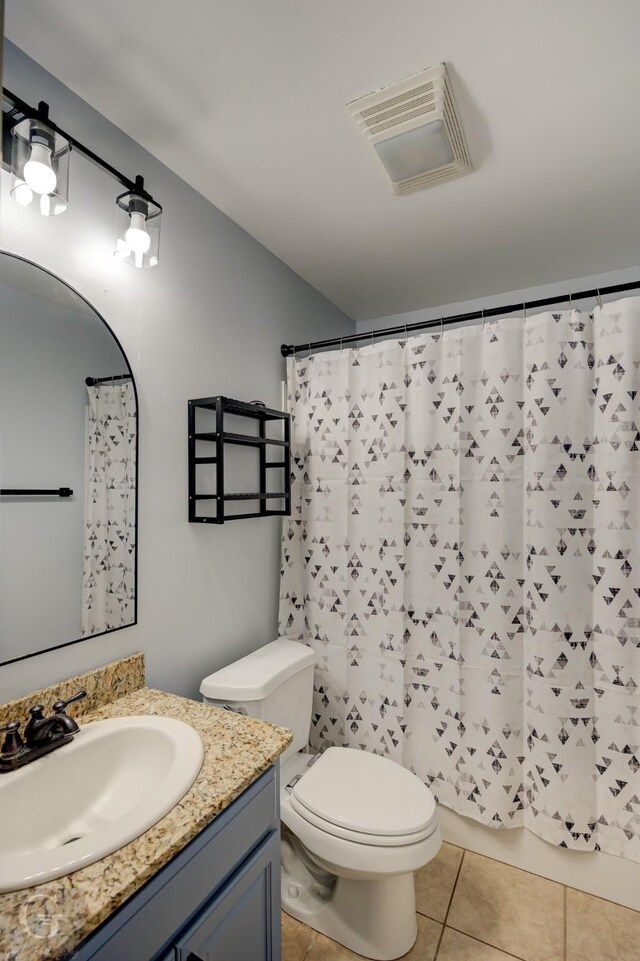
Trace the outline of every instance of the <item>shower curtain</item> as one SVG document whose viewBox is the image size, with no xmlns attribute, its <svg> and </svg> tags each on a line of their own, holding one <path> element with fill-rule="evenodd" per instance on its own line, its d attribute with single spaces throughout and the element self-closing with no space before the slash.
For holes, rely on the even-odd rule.
<svg viewBox="0 0 640 961">
<path fill-rule="evenodd" d="M 135 607 L 135 556 L 136 414 L 136 403 L 132 382 L 106 383 L 88 387 L 88 438 L 82 605 L 82 634 L 89 635 L 121 627 L 134 621 Z"/>
<path fill-rule="evenodd" d="M 506 320 L 288 361 L 289 404 L 292 415 L 293 509 L 283 528 L 280 624 L 282 634 L 311 645 L 318 656 L 311 737 L 313 747 L 353 746 L 389 756 L 416 773 L 444 805 L 493 827 L 525 826 L 551 843 L 579 850 L 599 850 L 640 860 L 640 298 L 628 298 L 586 314 L 574 310 Z"/>
</svg>

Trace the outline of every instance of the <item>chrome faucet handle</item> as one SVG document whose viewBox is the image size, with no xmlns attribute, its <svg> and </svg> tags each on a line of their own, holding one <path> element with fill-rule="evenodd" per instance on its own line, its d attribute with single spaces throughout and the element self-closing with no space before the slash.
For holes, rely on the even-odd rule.
<svg viewBox="0 0 640 961">
<path fill-rule="evenodd" d="M 24 744 L 21 736 L 19 732 L 20 725 L 20 721 L 11 721 L 0 728 L 0 732 L 6 732 L 6 736 L 0 750 L 0 757 L 8 759 L 14 757 L 23 750 Z"/>
<path fill-rule="evenodd" d="M 86 690 L 81 690 L 66 700 L 60 700 L 54 703 L 52 709 L 55 714 L 63 714 L 69 704 L 82 700 L 87 696 Z"/>
</svg>

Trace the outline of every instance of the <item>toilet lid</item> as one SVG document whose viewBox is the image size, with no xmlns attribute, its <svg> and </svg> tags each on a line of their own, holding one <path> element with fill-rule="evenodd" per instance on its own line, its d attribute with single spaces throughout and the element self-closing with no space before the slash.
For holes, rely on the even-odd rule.
<svg viewBox="0 0 640 961">
<path fill-rule="evenodd" d="M 436 802 L 430 791 L 416 776 L 393 761 L 371 753 L 355 749 L 331 747 L 321 756 L 294 786 L 292 793 L 297 803 L 323 820 L 355 832 L 383 837 L 388 836 L 417 834 L 426 830 L 436 814 Z"/>
</svg>

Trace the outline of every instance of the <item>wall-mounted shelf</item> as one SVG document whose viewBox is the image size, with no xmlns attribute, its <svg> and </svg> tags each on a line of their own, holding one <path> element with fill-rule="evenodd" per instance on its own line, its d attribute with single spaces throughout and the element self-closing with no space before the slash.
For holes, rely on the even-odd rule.
<svg viewBox="0 0 640 961">
<path fill-rule="evenodd" d="M 230 520 L 269 516 L 289 516 L 291 496 L 290 485 L 290 416 L 286 413 L 256 404 L 234 400 L 221 396 L 189 400 L 188 408 L 189 521 L 193 523 L 222 524 Z M 259 492 L 231 492 L 225 489 L 225 449 L 229 445 L 254 448 L 258 453 Z M 257 423 L 258 433 L 239 433 L 225 429 L 225 416 L 248 418 Z M 259 508 L 253 512 L 231 513 L 225 510 L 225 504 L 239 501 L 255 501 Z M 205 514 L 198 511 L 200 502 L 214 502 L 215 514 Z M 281 424 L 281 437 L 276 437 L 266 431 L 269 423 Z M 281 472 L 281 481 L 273 487 L 267 484 L 267 478 L 272 481 L 274 469 Z M 214 470 L 204 475 L 197 467 L 213 466 Z M 271 505 L 271 501 L 280 502 L 276 508 Z"/>
</svg>

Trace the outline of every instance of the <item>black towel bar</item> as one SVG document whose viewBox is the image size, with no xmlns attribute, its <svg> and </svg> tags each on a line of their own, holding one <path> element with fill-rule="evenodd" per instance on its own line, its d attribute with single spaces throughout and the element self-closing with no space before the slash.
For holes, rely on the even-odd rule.
<svg viewBox="0 0 640 961">
<path fill-rule="evenodd" d="M 66 487 L 61 487 L 56 489 L 12 489 L 6 488 L 0 489 L 0 496 L 53 496 L 61 498 L 67 498 L 73 496 L 73 489 Z"/>
</svg>

